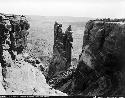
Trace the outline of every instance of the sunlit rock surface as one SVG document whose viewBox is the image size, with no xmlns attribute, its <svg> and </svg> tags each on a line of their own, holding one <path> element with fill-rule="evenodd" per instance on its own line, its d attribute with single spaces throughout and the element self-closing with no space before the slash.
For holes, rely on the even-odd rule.
<svg viewBox="0 0 125 98">
<path fill-rule="evenodd" d="M 6 92 L 2 84 L 3 82 L 2 70 L 1 63 L 0 65 L 0 95 L 6 95 Z"/>
<path fill-rule="evenodd" d="M 0 94 L 5 95 L 3 94 L 12 95 L 36 95 L 53 96 L 65 96 L 67 95 L 57 90 L 52 89 L 46 82 L 45 76 L 43 75 L 41 71 L 33 66 L 29 63 L 24 61 L 24 57 L 20 54 L 16 56 L 16 60 L 14 61 L 12 60 L 8 51 L 4 51 L 4 55 L 5 59 L 7 65 L 11 65 L 6 67 L 6 77 L 2 77 L 1 72 L 0 73 L 0 90 L 1 88 L 0 92 L 1 92 Z M 2 86 L 2 83 L 2 78 L 4 78 L 4 82 Z"/>
</svg>

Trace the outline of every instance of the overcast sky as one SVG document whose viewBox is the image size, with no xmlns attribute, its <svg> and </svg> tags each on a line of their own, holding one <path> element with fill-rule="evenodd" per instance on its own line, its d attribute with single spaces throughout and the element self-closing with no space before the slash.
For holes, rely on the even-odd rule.
<svg viewBox="0 0 125 98">
<path fill-rule="evenodd" d="M 93 17 L 98 18 L 96 17 L 103 18 L 108 18 L 106 17 L 115 18 L 125 18 L 125 0 L 0 0 L 0 12 L 3 13 L 23 14 L 28 15 L 33 15 L 50 16 L 66 16 L 83 17 Z"/>
</svg>

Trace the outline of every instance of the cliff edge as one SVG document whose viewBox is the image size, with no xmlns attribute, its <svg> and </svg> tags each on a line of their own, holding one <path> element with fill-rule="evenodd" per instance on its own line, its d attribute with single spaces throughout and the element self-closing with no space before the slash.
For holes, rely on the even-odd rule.
<svg viewBox="0 0 125 98">
<path fill-rule="evenodd" d="M 76 91 L 80 89 L 81 90 L 83 90 L 82 95 L 124 95 L 124 85 L 125 87 L 124 80 L 125 82 L 124 75 L 125 66 L 124 68 L 125 60 L 124 61 L 125 56 L 125 22 L 120 20 L 119 21 L 109 20 L 90 20 L 86 25 L 84 33 L 83 42 L 82 52 L 79 58 L 79 62 L 78 67 L 76 71 L 79 76 L 76 80 L 75 83 L 77 85 L 75 89 Z M 85 81 L 87 82 L 82 82 Z"/>
<path fill-rule="evenodd" d="M 50 81 L 49 82 L 54 88 L 58 89 L 63 92 L 67 93 L 69 95 L 91 96 L 117 96 L 125 95 L 125 77 L 124 79 L 125 71 L 124 73 L 125 68 L 124 66 L 125 62 L 124 57 L 125 59 L 125 24 L 124 20 L 120 19 L 116 19 L 112 20 L 108 19 L 100 19 L 96 20 L 91 20 L 86 23 L 83 39 L 83 43 L 82 50 L 81 54 L 79 55 L 79 59 L 76 70 L 66 70 L 65 72 L 61 72 Z"/>
</svg>

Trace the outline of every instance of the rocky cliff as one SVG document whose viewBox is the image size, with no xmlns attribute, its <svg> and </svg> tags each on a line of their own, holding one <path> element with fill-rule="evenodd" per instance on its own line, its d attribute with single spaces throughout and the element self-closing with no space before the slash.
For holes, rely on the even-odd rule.
<svg viewBox="0 0 125 98">
<path fill-rule="evenodd" d="M 125 43 L 124 45 L 125 39 L 125 23 L 122 21 L 114 21 L 96 20 L 91 20 L 86 24 L 86 28 L 84 32 L 82 52 L 80 56 L 79 61 L 78 67 L 76 71 L 79 76 L 76 80 L 76 86 L 75 90 L 81 90 L 83 96 L 84 95 L 120 95 L 125 93 L 122 93 L 122 92 L 124 88 L 124 68 L 125 60 L 124 62 L 125 54 Z M 82 82 L 85 81 L 87 82 Z"/>
<path fill-rule="evenodd" d="M 3 77 L 2 72 L 2 70 L 0 72 L 0 93 L 1 91 L 0 95 L 33 95 L 50 96 L 67 96 L 67 95 L 59 91 L 54 89 L 47 84 L 46 81 L 45 77 L 42 72 L 39 68 L 34 66 L 30 63 L 25 61 L 26 57 L 24 55 L 26 54 L 22 54 L 16 55 L 16 59 L 14 60 L 12 60 L 10 55 L 8 51 L 4 51 L 3 54 L 5 55 L 3 55 L 5 59 L 4 59 L 6 63 L 6 68 L 4 70 L 5 75 Z M 0 69 L 2 69 L 2 68 L 0 65 Z"/>
<path fill-rule="evenodd" d="M 26 38 L 27 34 L 26 30 L 27 31 L 29 27 L 21 25 L 19 21 L 15 21 L 15 17 L 11 16 L 6 16 L 11 18 L 12 23 L 8 23 L 8 19 L 2 19 L 3 15 L 0 19 L 0 76 L 0 94 L 3 95 L 31 95 L 60 96 L 74 95 L 87 96 L 121 96 L 125 95 L 125 71 L 124 73 L 125 68 L 124 66 L 125 62 L 124 57 L 125 59 L 125 21 L 121 19 L 116 19 L 112 20 L 108 19 L 103 19 L 91 20 L 86 23 L 83 40 L 83 45 L 81 54 L 79 56 L 79 60 L 72 60 L 71 64 L 77 66 L 77 68 L 70 67 L 66 68 L 63 66 L 66 66 L 66 62 L 62 60 L 62 58 L 57 56 L 52 59 L 52 63 L 50 62 L 51 69 L 50 67 L 49 71 L 55 72 L 52 77 L 49 77 L 47 84 L 46 81 L 43 70 L 47 69 L 42 61 L 37 58 L 33 58 L 30 54 L 23 52 L 24 48 L 27 47 L 25 37 Z M 34 43 L 37 49 L 40 43 Z M 60 46 L 59 44 L 55 46 Z M 72 54 L 69 52 L 70 56 Z M 22 37 L 24 38 L 22 41 Z M 24 16 L 21 17 L 24 18 Z M 23 34 L 24 36 L 21 36 Z M 60 50 L 62 52 L 64 52 Z"/>
<path fill-rule="evenodd" d="M 60 24 L 56 22 L 55 21 L 54 28 L 54 40 L 53 51 L 53 55 L 52 59 L 50 63 L 48 74 L 48 79 L 50 79 L 54 76 L 53 75 L 60 73 L 59 72 L 67 70 L 71 65 L 72 47 L 73 49 L 72 44 L 73 40 L 72 35 L 73 31 L 72 33 L 71 25 L 66 29 L 65 34 L 62 30 L 62 24 Z"/>
<path fill-rule="evenodd" d="M 125 23 L 121 19 L 117 20 L 104 19 L 98 20 L 91 20 L 86 23 L 83 40 L 83 44 L 82 51 L 79 57 L 79 61 L 77 65 L 77 69 L 75 71 L 71 71 L 70 75 L 64 74 L 70 72 L 68 70 L 57 75 L 54 79 L 58 81 L 55 83 L 51 82 L 52 78 L 50 82 L 56 88 L 70 95 L 74 95 L 91 96 L 98 96 L 102 95 L 111 96 L 124 95 L 125 93 L 125 83 L 124 85 L 125 80 L 124 76 L 125 72 L 124 73 L 125 68 L 124 66 L 125 62 L 124 57 L 125 59 Z M 62 73 L 63 75 L 64 73 L 63 77 L 61 78 Z"/>
<path fill-rule="evenodd" d="M 67 96 L 67 94 L 66 94 L 54 89 L 47 84 L 46 81 L 42 68 L 44 69 L 45 69 L 45 65 L 38 59 L 32 58 L 32 56 L 26 51 L 23 50 L 26 49 L 27 45 L 27 31 L 29 27 L 28 21 L 27 21 L 25 16 L 23 16 L 19 17 L 18 15 L 7 15 L 3 14 L 1 15 L 0 16 L 0 95 L 31 95 L 50 96 Z M 18 21 L 17 17 L 18 18 L 20 19 Z"/>
</svg>

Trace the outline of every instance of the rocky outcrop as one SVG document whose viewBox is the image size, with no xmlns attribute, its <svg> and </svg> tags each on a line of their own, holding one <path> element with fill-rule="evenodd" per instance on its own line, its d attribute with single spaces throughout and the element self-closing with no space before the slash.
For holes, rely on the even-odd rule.
<svg viewBox="0 0 125 98">
<path fill-rule="evenodd" d="M 65 32 L 64 34 L 61 27 L 62 27 L 62 24 L 57 24 L 59 23 L 55 22 L 54 27 L 54 38 L 53 53 L 53 57 L 50 63 L 48 75 L 48 78 L 52 78 L 53 75 L 58 73 L 58 72 L 67 70 L 70 66 L 71 64 L 71 55 L 72 43 L 70 42 L 73 42 L 72 33 L 71 25 L 69 26 Z"/>
<path fill-rule="evenodd" d="M 1 48 L 5 49 L 9 49 L 7 50 L 11 53 L 12 57 L 14 57 L 12 52 L 10 51 L 14 50 L 12 51 L 17 51 L 17 53 L 21 53 L 27 46 L 27 37 L 29 33 L 27 30 L 31 27 L 30 26 L 25 16 L 21 15 L 23 16 L 19 15 L 15 15 L 1 14 L 0 12 L 0 37 L 1 43 L 0 43 L 2 47 L 0 48 L 3 49 Z"/>
<path fill-rule="evenodd" d="M 124 74 L 125 74 L 124 70 L 125 70 L 124 66 L 125 60 L 124 61 L 125 56 L 124 51 L 125 53 L 125 22 L 120 19 L 116 21 L 107 19 L 104 19 L 100 20 L 91 20 L 87 22 L 84 33 L 83 42 L 82 52 L 79 57 L 79 59 L 76 70 L 70 74 L 66 76 L 61 78 L 61 74 L 68 72 L 69 71 L 66 71 L 60 74 L 58 74 L 58 78 L 53 78 L 60 81 L 54 83 L 50 82 L 54 87 L 70 95 L 90 96 L 103 96 L 101 95 L 110 96 L 125 95 L 125 86 L 124 82 L 125 82 Z"/>
<path fill-rule="evenodd" d="M 7 64 L 7 65 L 10 64 L 11 66 L 12 67 L 8 66 L 6 68 L 6 77 L 4 77 L 4 81 L 5 81 L 3 85 L 5 89 L 6 93 L 6 94 L 11 95 L 35 95 L 52 96 L 65 96 L 67 95 L 59 91 L 52 89 L 46 82 L 45 76 L 44 76 L 40 70 L 36 68 L 32 65 L 29 63 L 24 61 L 25 58 L 24 58 L 22 54 L 16 56 L 16 60 L 14 63 L 11 59 L 11 57 L 9 53 L 9 52 L 6 51 L 4 52 Z"/>
<path fill-rule="evenodd" d="M 7 60 L 11 61 L 9 60 L 15 60 L 16 55 L 13 53 L 16 52 L 17 54 L 22 53 L 23 49 L 24 50 L 26 46 L 26 41 L 28 33 L 27 30 L 29 29 L 29 25 L 27 20 L 26 20 L 25 16 L 16 15 L 12 15 L 0 14 L 0 61 L 2 69 L 2 73 L 3 77 L 5 75 L 7 63 L 6 60 L 7 55 L 4 54 L 5 51 L 8 51 L 11 57 L 9 58 L 12 58 Z M 11 64 L 8 65 L 11 66 Z"/>
<path fill-rule="evenodd" d="M 21 21 L 16 20 L 14 16 L 6 16 L 5 14 L 5 17 L 9 17 L 9 19 L 7 18 L 8 19 L 3 18 L 4 15 L 0 17 L 0 51 L 1 49 L 0 54 L 0 95 L 32 95 L 51 96 L 67 96 L 67 94 L 66 94 L 54 89 L 47 84 L 46 81 L 44 74 L 43 76 L 43 72 L 41 69 L 41 65 L 45 70 L 44 66 L 45 67 L 43 63 L 41 63 L 39 59 L 35 59 L 30 57 L 28 53 L 24 53 L 23 49 L 24 50 L 25 49 L 27 42 L 26 40 L 27 36 L 27 31 L 29 27 L 29 26 L 25 19 L 25 21 Z M 4 20 L 10 21 L 14 22 L 14 24 L 10 24 L 10 29 L 8 29 L 8 25 Z M 26 18 L 23 16 L 21 16 L 21 18 Z M 18 21 L 19 23 L 19 24 L 17 23 Z M 20 31 L 19 29 L 20 27 Z"/>
<path fill-rule="evenodd" d="M 36 67 L 35 67 L 31 64 L 25 61 L 25 59 L 24 54 L 22 54 L 16 55 L 16 59 L 14 62 L 11 58 L 11 56 L 8 51 L 4 51 L 3 53 L 4 55 L 4 59 L 6 63 L 6 69 L 4 69 L 5 75 L 4 77 L 1 73 L 0 82 L 0 93 L 1 91 L 0 95 L 6 95 L 4 94 L 9 95 L 34 95 L 51 96 L 67 96 L 67 94 L 65 94 L 59 91 L 54 89 L 47 84 L 46 81 L 45 77 L 42 72 L 43 71 L 41 71 Z"/>
<path fill-rule="evenodd" d="M 123 94 L 122 91 L 123 90 L 125 85 L 122 83 L 124 79 L 123 77 L 124 75 L 124 63 L 125 53 L 124 55 L 125 49 L 125 43 L 124 45 L 125 39 L 125 23 L 121 21 L 117 22 L 113 21 L 90 20 L 86 25 L 86 28 L 84 32 L 83 43 L 83 47 L 82 52 L 79 59 L 79 63 L 76 72 L 77 76 L 80 76 L 76 78 L 75 85 L 76 86 L 74 89 L 77 93 L 77 91 L 81 92 L 80 95 L 121 95 Z"/>
</svg>

